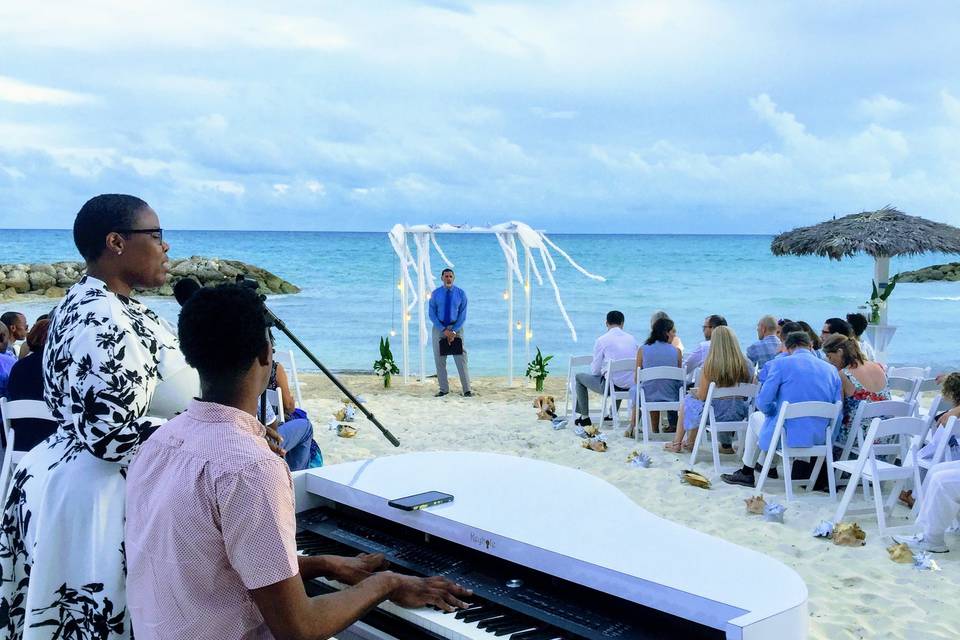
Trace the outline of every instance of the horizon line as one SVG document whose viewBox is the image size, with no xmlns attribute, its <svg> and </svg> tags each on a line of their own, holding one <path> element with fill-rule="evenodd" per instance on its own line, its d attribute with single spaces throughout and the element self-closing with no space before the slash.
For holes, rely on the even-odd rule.
<svg viewBox="0 0 960 640">
<path fill-rule="evenodd" d="M 221 229 L 169 228 L 164 227 L 164 232 L 242 233 L 331 233 L 354 234 L 388 234 L 389 230 L 341 230 L 317 229 Z M 659 233 L 637 232 L 595 232 L 587 233 L 579 232 L 559 231 L 553 232 L 543 231 L 551 236 L 560 235 L 587 236 L 741 236 L 752 237 L 775 236 L 776 232 L 764 233 L 745 233 L 727 232 L 705 233 L 687 233 L 681 232 Z M 7 231 L 72 231 L 72 228 L 59 227 L 55 228 L 12 227 L 8 228 L 0 228 L 0 232 Z"/>
</svg>

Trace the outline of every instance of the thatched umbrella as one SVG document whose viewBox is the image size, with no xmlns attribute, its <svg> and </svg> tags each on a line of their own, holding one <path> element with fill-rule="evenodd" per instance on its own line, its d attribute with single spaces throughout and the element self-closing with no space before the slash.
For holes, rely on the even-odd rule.
<svg viewBox="0 0 960 640">
<path fill-rule="evenodd" d="M 905 214 L 890 205 L 876 211 L 856 213 L 811 226 L 798 228 L 775 237 L 770 246 L 775 255 L 808 255 L 813 254 L 837 260 L 860 253 L 867 253 L 875 258 L 875 280 L 881 292 L 889 280 L 889 257 L 901 255 L 913 255 L 930 252 L 960 253 L 960 229 L 952 226 Z M 881 314 L 881 324 L 886 324 L 886 311 Z"/>
</svg>

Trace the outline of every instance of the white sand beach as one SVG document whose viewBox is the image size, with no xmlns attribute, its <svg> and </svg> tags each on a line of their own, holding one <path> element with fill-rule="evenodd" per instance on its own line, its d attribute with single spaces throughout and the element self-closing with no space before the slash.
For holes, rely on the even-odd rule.
<svg viewBox="0 0 960 640">
<path fill-rule="evenodd" d="M 395 376 L 393 389 L 383 390 L 380 380 L 371 375 L 345 375 L 343 381 L 366 401 L 367 407 L 402 441 L 399 449 L 392 447 L 373 425 L 361 417 L 354 423 L 360 430 L 354 439 L 339 438 L 326 425 L 340 404 L 341 393 L 320 374 L 301 374 L 304 404 L 314 423 L 326 464 L 411 451 L 440 450 L 490 451 L 550 461 L 589 472 L 613 484 L 643 508 L 662 517 L 772 556 L 796 570 L 809 586 L 810 638 L 835 640 L 845 638 L 909 639 L 960 638 L 960 538 L 947 536 L 955 551 L 935 557 L 943 571 L 922 571 L 888 560 L 889 540 L 879 538 L 873 514 L 853 517 L 868 534 L 864 548 L 839 547 L 810 533 L 821 519 L 831 519 L 836 505 L 825 493 L 803 494 L 787 506 L 784 524 L 770 523 L 746 512 L 743 501 L 754 493 L 746 488 L 727 485 L 716 478 L 708 455 L 702 455 L 695 468 L 712 479 L 712 489 L 704 490 L 680 483 L 677 472 L 687 467 L 688 457 L 664 452 L 658 440 L 648 448 L 654 464 L 646 469 L 626 465 L 626 457 L 636 447 L 633 441 L 611 431 L 608 452 L 598 453 L 582 448 L 572 429 L 554 431 L 547 421 L 538 421 L 531 402 L 538 394 L 524 380 L 507 389 L 504 378 L 480 378 L 474 381 L 475 398 L 433 397 L 435 382 L 404 384 Z M 656 539 L 646 539 L 642 532 L 615 532 L 614 538 L 630 544 L 657 545 Z M 784 502 L 783 481 L 770 481 L 764 494 L 767 501 Z M 549 377 L 546 389 L 562 403 L 563 378 Z M 723 456 L 724 466 L 739 466 L 736 456 Z M 905 516 L 908 510 L 901 506 L 894 515 Z M 613 532 L 597 532 L 609 541 Z"/>
</svg>

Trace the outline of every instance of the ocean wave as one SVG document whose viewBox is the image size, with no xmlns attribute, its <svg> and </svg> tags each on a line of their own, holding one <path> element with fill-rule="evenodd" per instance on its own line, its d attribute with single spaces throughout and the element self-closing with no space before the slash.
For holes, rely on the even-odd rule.
<svg viewBox="0 0 960 640">
<path fill-rule="evenodd" d="M 919 298 L 920 300 L 933 301 L 960 301 L 960 296 L 938 296 L 936 297 L 925 297 Z"/>
</svg>

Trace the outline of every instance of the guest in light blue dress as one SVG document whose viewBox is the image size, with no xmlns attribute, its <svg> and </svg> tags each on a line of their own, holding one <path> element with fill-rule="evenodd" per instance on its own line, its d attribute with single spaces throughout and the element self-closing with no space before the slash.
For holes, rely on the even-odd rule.
<svg viewBox="0 0 960 640">
<path fill-rule="evenodd" d="M 659 318 L 652 326 L 650 335 L 637 352 L 637 369 L 644 369 L 664 366 L 675 367 L 682 367 L 682 352 L 671 344 L 676 334 L 674 322 L 669 318 Z M 650 380 L 643 383 L 642 387 L 646 402 L 658 402 L 677 401 L 682 380 Z M 651 424 L 655 433 L 659 433 L 660 411 L 654 411 L 650 413 Z M 632 435 L 632 428 L 627 435 Z"/>
</svg>

